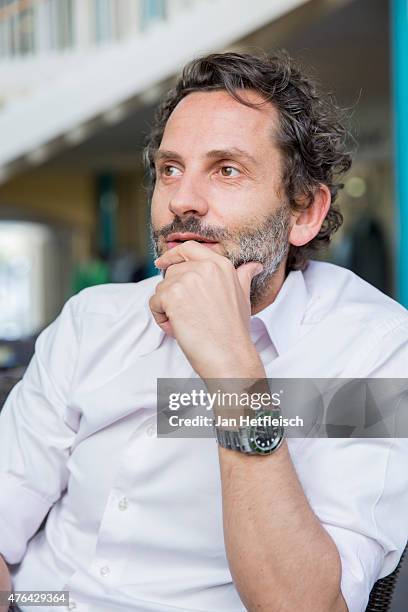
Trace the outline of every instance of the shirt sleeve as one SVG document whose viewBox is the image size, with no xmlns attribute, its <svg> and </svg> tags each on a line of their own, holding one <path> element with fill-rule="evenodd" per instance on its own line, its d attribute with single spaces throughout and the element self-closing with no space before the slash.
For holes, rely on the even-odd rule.
<svg viewBox="0 0 408 612">
<path fill-rule="evenodd" d="M 35 353 L 22 380 L 12 390 L 0 414 L 0 552 L 9 564 L 19 563 L 25 554 L 28 541 L 36 532 L 51 506 L 59 498 L 66 487 L 68 478 L 67 461 L 72 443 L 76 433 L 79 420 L 77 415 L 68 409 L 68 400 L 78 352 L 78 332 L 74 310 L 76 296 L 67 302 L 58 318 L 39 335 L 35 347 Z"/>
<path fill-rule="evenodd" d="M 304 439 L 295 458 L 295 466 L 310 504 L 316 515 L 335 543 L 340 556 L 342 568 L 341 590 L 350 612 L 365 612 L 370 592 L 377 579 L 387 576 L 396 568 L 408 538 L 408 438 L 357 438 Z M 355 377 L 388 379 L 392 386 L 392 378 L 401 380 L 401 394 L 405 395 L 407 389 L 406 368 L 408 361 L 408 325 L 404 323 L 382 333 L 379 329 L 376 343 L 370 346 L 370 351 L 361 356 L 360 368 L 354 367 Z"/>
<path fill-rule="evenodd" d="M 365 612 L 370 592 L 380 572 L 384 559 L 384 549 L 373 539 L 357 532 L 324 523 L 323 526 L 336 544 L 340 556 L 342 569 L 341 590 L 350 612 Z"/>
</svg>

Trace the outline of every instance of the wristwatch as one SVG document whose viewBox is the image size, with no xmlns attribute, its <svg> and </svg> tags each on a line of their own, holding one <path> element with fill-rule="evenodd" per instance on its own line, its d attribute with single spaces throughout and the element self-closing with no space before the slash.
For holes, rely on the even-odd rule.
<svg viewBox="0 0 408 612">
<path fill-rule="evenodd" d="M 280 446 L 284 439 L 284 428 L 280 421 L 281 414 L 279 410 L 270 411 L 260 410 L 256 410 L 250 420 L 251 424 L 242 426 L 236 429 L 226 429 L 215 425 L 215 418 L 213 421 L 213 427 L 218 444 L 222 447 L 248 454 L 257 455 L 269 455 L 276 451 Z M 255 420 L 257 424 L 252 424 Z"/>
</svg>

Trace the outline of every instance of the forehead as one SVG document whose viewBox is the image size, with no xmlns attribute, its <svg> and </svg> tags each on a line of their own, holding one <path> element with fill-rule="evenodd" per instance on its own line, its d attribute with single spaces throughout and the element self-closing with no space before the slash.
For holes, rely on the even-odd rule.
<svg viewBox="0 0 408 612">
<path fill-rule="evenodd" d="M 191 151 L 191 146 L 209 150 L 215 148 L 244 147 L 253 149 L 261 149 L 265 147 L 273 147 L 273 134 L 278 126 L 278 113 L 271 103 L 265 101 L 259 94 L 251 90 L 242 90 L 238 93 L 247 101 L 260 105 L 255 108 L 244 105 L 233 98 L 226 91 L 194 92 L 182 99 L 171 114 L 166 124 L 162 140 L 161 147 L 170 148 L 187 146 Z"/>
</svg>

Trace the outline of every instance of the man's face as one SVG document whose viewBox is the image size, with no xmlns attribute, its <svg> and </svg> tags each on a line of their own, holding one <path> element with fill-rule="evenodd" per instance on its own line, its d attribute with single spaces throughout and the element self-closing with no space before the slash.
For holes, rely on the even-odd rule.
<svg viewBox="0 0 408 612">
<path fill-rule="evenodd" d="M 257 108 L 248 107 L 236 101 L 224 91 L 190 93 L 176 107 L 168 120 L 156 158 L 156 182 L 152 200 L 151 227 L 157 255 L 188 239 L 207 240 L 207 246 L 228 257 L 236 267 L 250 261 L 261 261 L 264 266 L 263 272 L 253 279 L 251 289 L 251 299 L 253 306 L 261 299 L 268 283 L 287 254 L 290 214 L 281 184 L 282 168 L 281 154 L 274 143 L 273 134 L 278 121 L 277 111 L 268 102 Z M 249 102 L 263 102 L 259 95 L 252 91 L 245 91 Z"/>
</svg>

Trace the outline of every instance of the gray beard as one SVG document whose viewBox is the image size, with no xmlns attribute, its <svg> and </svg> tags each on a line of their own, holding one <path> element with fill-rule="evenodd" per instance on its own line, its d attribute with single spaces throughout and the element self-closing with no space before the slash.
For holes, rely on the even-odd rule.
<svg viewBox="0 0 408 612">
<path fill-rule="evenodd" d="M 150 235 L 155 257 L 161 256 L 162 251 L 159 247 L 159 239 L 175 232 L 194 232 L 210 240 L 222 241 L 228 239 L 238 245 L 232 248 L 224 247 L 224 254 L 236 268 L 243 264 L 253 261 L 261 262 L 264 266 L 263 271 L 252 279 L 250 293 L 251 307 L 258 306 L 267 292 L 271 281 L 274 275 L 287 255 L 289 249 L 290 211 L 288 205 L 281 205 L 277 211 L 270 215 L 257 226 L 253 227 L 249 226 L 244 227 L 237 231 L 231 231 L 220 228 L 215 228 L 201 223 L 197 217 L 191 216 L 183 220 L 178 217 L 170 224 L 158 230 L 154 230 L 150 222 Z"/>
</svg>

